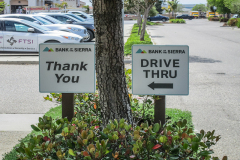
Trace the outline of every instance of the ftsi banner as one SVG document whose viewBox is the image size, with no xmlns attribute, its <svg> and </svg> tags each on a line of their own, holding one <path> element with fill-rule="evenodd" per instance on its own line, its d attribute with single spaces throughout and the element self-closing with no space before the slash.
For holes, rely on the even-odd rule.
<svg viewBox="0 0 240 160">
<path fill-rule="evenodd" d="M 61 93 L 95 93 L 95 45 L 92 43 L 82 44 L 40 44 L 39 59 L 39 91 L 45 93 L 50 93 L 54 92 Z"/>
<path fill-rule="evenodd" d="M 138 95 L 189 95 L 189 47 L 184 45 L 133 45 L 132 48 L 132 93 Z"/>
</svg>

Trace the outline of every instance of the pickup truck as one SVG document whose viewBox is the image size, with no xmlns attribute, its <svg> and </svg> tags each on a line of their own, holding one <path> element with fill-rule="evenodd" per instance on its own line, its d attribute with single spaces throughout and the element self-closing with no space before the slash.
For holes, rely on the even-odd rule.
<svg viewBox="0 0 240 160">
<path fill-rule="evenodd" d="M 190 16 L 187 14 L 183 14 L 175 17 L 178 19 L 188 19 L 190 20 L 194 19 L 194 16 Z"/>
</svg>

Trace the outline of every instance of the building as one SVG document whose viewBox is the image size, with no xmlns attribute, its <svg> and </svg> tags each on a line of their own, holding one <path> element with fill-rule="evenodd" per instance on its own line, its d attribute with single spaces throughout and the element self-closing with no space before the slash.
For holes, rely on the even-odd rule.
<svg viewBox="0 0 240 160">
<path fill-rule="evenodd" d="M 55 5 L 56 4 L 60 4 L 64 2 L 67 2 L 68 6 L 68 8 L 72 9 L 77 8 L 81 8 L 86 5 L 86 3 L 82 1 L 78 0 L 0 0 L 0 2 L 3 1 L 5 2 L 10 6 L 6 6 L 6 8 L 4 12 L 5 14 L 16 13 L 25 13 L 23 9 L 24 7 L 28 7 L 33 9 L 34 7 L 34 10 L 42 10 L 40 9 L 47 7 L 45 6 L 50 6 L 51 9 L 54 9 Z"/>
<path fill-rule="evenodd" d="M 4 0 L 9 6 L 6 6 L 6 8 L 4 12 L 5 14 L 14 13 L 22 13 L 22 9 L 27 6 L 30 7 L 35 7 L 37 6 L 41 7 L 46 6 L 54 6 L 55 3 L 61 3 L 61 1 L 59 0 Z M 3 1 L 3 0 L 0 0 L 1 1 Z"/>
</svg>

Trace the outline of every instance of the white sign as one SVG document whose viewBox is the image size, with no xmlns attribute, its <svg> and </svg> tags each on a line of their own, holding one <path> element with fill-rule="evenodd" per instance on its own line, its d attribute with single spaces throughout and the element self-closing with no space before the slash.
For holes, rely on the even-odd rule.
<svg viewBox="0 0 240 160">
<path fill-rule="evenodd" d="M 168 45 L 133 45 L 132 48 L 132 93 L 136 95 L 189 95 L 189 46 L 180 45 L 182 46 L 176 45 L 172 46 Z"/>
<path fill-rule="evenodd" d="M 91 93 L 95 92 L 95 45 L 91 43 L 84 43 L 82 44 L 40 44 L 39 61 L 39 91 L 43 93 Z"/>
</svg>

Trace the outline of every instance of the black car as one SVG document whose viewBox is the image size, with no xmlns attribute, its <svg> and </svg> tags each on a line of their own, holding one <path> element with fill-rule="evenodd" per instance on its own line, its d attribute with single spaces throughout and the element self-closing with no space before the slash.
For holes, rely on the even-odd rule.
<svg viewBox="0 0 240 160">
<path fill-rule="evenodd" d="M 191 20 L 194 19 L 194 16 L 189 16 L 188 14 L 184 14 L 182 15 L 176 16 L 177 19 L 187 19 Z"/>
<path fill-rule="evenodd" d="M 79 19 L 77 19 L 69 15 L 60 13 L 40 13 L 46 15 L 47 15 L 60 21 L 63 23 L 68 24 L 68 23 L 71 24 L 84 26 L 87 30 L 87 34 L 89 35 L 87 40 L 84 41 L 90 41 L 95 38 L 95 30 L 94 23 L 92 22 L 86 21 L 82 21 Z"/>
<path fill-rule="evenodd" d="M 161 21 L 165 22 L 165 21 L 169 20 L 169 17 L 158 15 L 153 17 L 148 17 L 147 20 L 150 21 Z"/>
</svg>

